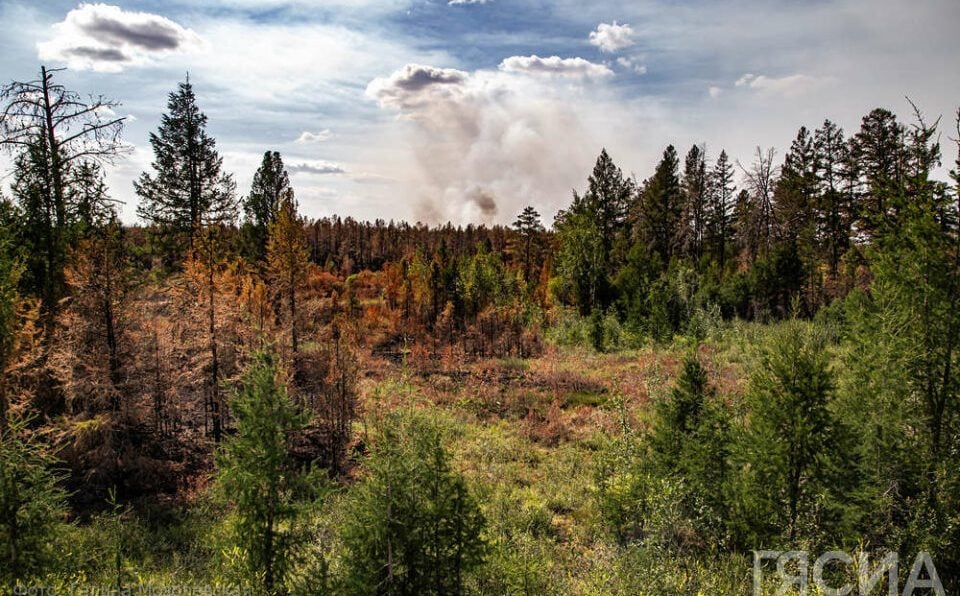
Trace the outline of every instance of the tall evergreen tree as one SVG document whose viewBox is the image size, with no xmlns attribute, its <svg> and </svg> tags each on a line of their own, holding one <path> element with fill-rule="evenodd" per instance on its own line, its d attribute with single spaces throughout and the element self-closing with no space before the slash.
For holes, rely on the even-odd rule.
<svg viewBox="0 0 960 596">
<path fill-rule="evenodd" d="M 634 185 L 630 179 L 624 177 L 620 168 L 616 166 L 606 151 L 602 149 L 601 153 L 588 180 L 588 189 L 583 198 L 583 208 L 594 217 L 601 236 L 601 244 L 608 261 L 615 245 L 623 231 L 629 208 L 634 192 Z"/>
<path fill-rule="evenodd" d="M 675 148 L 671 145 L 666 148 L 653 176 L 645 183 L 642 193 L 641 237 L 650 251 L 660 257 L 661 266 L 666 268 L 679 243 L 683 198 L 679 175 L 679 160 Z"/>
<path fill-rule="evenodd" d="M 816 223 L 816 155 L 814 149 L 814 141 L 806 127 L 801 127 L 785 158 L 775 190 L 776 210 L 782 232 L 787 237 L 793 238 L 812 248 Z"/>
<path fill-rule="evenodd" d="M 844 191 L 844 181 L 848 173 L 848 149 L 842 130 L 829 120 L 825 120 L 823 124 L 814 134 L 814 148 L 816 152 L 816 178 L 818 202 L 818 235 L 825 260 L 829 267 L 831 274 L 836 274 L 839 261 L 849 246 L 854 205 L 849 200 L 849 194 Z"/>
<path fill-rule="evenodd" d="M 727 255 L 727 246 L 734 234 L 735 204 L 735 194 L 736 190 L 733 167 L 725 151 L 721 150 L 710 176 L 709 198 L 707 216 L 707 229 L 709 237 L 709 243 L 722 271 L 725 266 Z"/>
<path fill-rule="evenodd" d="M 188 77 L 168 99 L 168 113 L 162 116 L 158 132 L 150 134 L 150 142 L 154 150 L 153 174 L 144 172 L 134 184 L 137 194 L 142 198 L 137 211 L 141 218 L 159 227 L 163 233 L 187 239 L 189 249 L 193 248 L 199 230 L 207 225 L 232 223 L 236 217 L 235 183 L 230 175 L 222 172 L 222 157 L 217 153 L 215 140 L 206 133 L 207 118 L 198 107 L 192 85 Z"/>
<path fill-rule="evenodd" d="M 683 234 L 682 243 L 687 255 L 692 257 L 698 268 L 702 258 L 708 207 L 708 193 L 709 183 L 707 169 L 705 145 L 694 145 L 687 154 L 685 159 L 682 183 L 684 197 L 683 218 Z"/>
<path fill-rule="evenodd" d="M 571 248 L 558 253 L 556 268 L 584 315 L 590 313 L 595 307 L 606 308 L 613 302 L 614 295 L 611 277 L 617 265 L 622 259 L 617 249 L 624 239 L 628 212 L 634 193 L 634 184 L 630 179 L 626 179 L 604 149 L 601 153 L 588 180 L 588 190 L 582 197 L 575 192 L 570 209 L 559 212 L 555 218 L 554 227 L 560 236 L 568 239 L 560 244 Z"/>
<path fill-rule="evenodd" d="M 901 194 L 905 167 L 904 128 L 893 113 L 886 109 L 876 108 L 862 118 L 860 130 L 850 140 L 851 157 L 856 161 L 861 178 L 862 193 L 860 217 L 857 223 L 859 231 L 873 238 L 885 228 L 894 224 L 899 207 L 898 198 Z"/>
<path fill-rule="evenodd" d="M 266 256 L 266 247 L 269 227 L 276 219 L 281 207 L 281 202 L 286 192 L 290 187 L 289 175 L 278 152 L 266 151 L 260 166 L 254 175 L 250 192 L 243 199 L 245 248 L 248 255 L 255 260 L 263 260 Z"/>
<path fill-rule="evenodd" d="M 540 249 L 540 238 L 545 231 L 540 219 L 540 214 L 531 206 L 526 206 L 513 224 L 514 229 L 520 237 L 518 246 L 514 252 L 522 259 L 524 280 L 529 283 L 531 279 L 533 263 Z"/>
</svg>

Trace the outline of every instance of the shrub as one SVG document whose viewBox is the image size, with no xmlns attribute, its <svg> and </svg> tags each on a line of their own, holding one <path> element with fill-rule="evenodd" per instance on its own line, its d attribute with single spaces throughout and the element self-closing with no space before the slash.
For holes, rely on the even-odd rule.
<svg viewBox="0 0 960 596">
<path fill-rule="evenodd" d="M 0 546 L 0 586 L 12 586 L 45 576 L 58 561 L 56 542 L 65 525 L 63 519 L 66 513 L 66 494 L 58 485 L 59 478 L 52 470 L 53 461 L 33 435 L 28 434 L 26 421 L 10 417 L 7 428 L 0 436 Z"/>
<path fill-rule="evenodd" d="M 847 428 L 833 411 L 834 383 L 824 336 L 818 329 L 797 321 L 791 321 L 772 334 L 750 379 L 747 400 L 750 412 L 735 455 L 740 467 L 736 498 L 738 531 L 745 547 L 758 548 L 772 545 L 772 541 L 785 540 L 792 546 L 801 541 L 812 541 L 814 545 L 843 543 L 850 530 L 845 494 L 853 489 L 855 480 L 847 452 Z"/>
<path fill-rule="evenodd" d="M 480 565 L 485 554 L 485 544 L 481 536 L 484 519 L 462 476 L 451 468 L 450 458 L 442 443 L 442 434 L 437 426 L 421 415 L 400 413 L 387 415 L 367 463 L 368 475 L 353 490 L 348 503 L 342 539 L 346 549 L 345 591 L 352 593 L 383 594 L 403 593 L 452 594 L 463 593 L 465 575 Z"/>
</svg>

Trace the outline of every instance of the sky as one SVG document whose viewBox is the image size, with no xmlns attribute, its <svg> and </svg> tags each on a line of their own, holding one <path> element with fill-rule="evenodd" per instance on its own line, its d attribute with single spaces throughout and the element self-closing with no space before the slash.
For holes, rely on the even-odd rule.
<svg viewBox="0 0 960 596">
<path fill-rule="evenodd" d="M 549 225 L 555 212 L 569 204 L 573 190 L 581 191 L 602 147 L 626 173 L 641 180 L 650 175 L 668 143 L 682 153 L 702 142 L 713 159 L 723 149 L 748 168 L 757 147 L 776 147 L 780 160 L 801 124 L 813 129 L 829 118 L 852 135 L 864 114 L 880 105 L 911 121 L 910 98 L 931 121 L 942 115 L 942 140 L 947 161 L 953 162 L 954 119 L 960 100 L 958 0 L 637 0 L 629 2 L 566 0 L 217 0 L 200 2 L 135 0 L 85 4 L 55 0 L 0 0 L 0 83 L 34 78 L 42 65 L 68 67 L 58 78 L 71 89 L 120 101 L 129 153 L 108 168 L 108 183 L 125 222 L 137 222 L 133 182 L 153 161 L 148 135 L 156 130 L 170 93 L 188 75 L 228 171 L 235 176 L 239 195 L 245 194 L 265 150 L 281 152 L 303 214 L 312 218 L 337 214 L 363 220 L 389 219 L 438 223 L 511 223 L 526 204 L 536 207 Z M 0 187 L 8 186 L 10 158 L 0 156 Z"/>
</svg>

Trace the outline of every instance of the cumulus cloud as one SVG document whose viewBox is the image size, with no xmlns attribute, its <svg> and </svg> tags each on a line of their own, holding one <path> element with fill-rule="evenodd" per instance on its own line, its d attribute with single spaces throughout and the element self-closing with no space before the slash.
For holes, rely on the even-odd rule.
<svg viewBox="0 0 960 596">
<path fill-rule="evenodd" d="M 557 56 L 546 57 L 542 58 L 536 55 L 529 56 L 514 56 L 506 58 L 500 63 L 499 67 L 503 72 L 526 73 L 583 79 L 584 78 L 601 78 L 612 76 L 613 72 L 606 65 L 594 63 L 580 57 L 568 58 L 561 58 Z"/>
<path fill-rule="evenodd" d="M 489 0 L 449 0 L 447 5 L 461 5 L 482 4 L 486 4 Z"/>
<path fill-rule="evenodd" d="M 710 86 L 708 89 L 708 95 L 712 98 L 717 98 L 722 94 L 723 90 L 720 86 Z"/>
<path fill-rule="evenodd" d="M 288 171 L 293 174 L 305 174 L 320 175 L 343 174 L 347 171 L 341 166 L 332 162 L 322 161 L 314 161 L 310 162 L 303 162 L 287 167 Z"/>
<path fill-rule="evenodd" d="M 308 144 L 326 141 L 332 139 L 334 135 L 330 129 L 324 129 L 317 132 L 303 131 L 295 141 L 296 143 L 303 144 Z"/>
<path fill-rule="evenodd" d="M 38 56 L 41 60 L 51 60 L 64 62 L 71 68 L 110 72 L 118 72 L 131 65 L 139 65 L 169 53 L 182 50 L 199 43 L 199 37 L 190 30 L 163 16 L 144 12 L 125 11 L 119 7 L 105 4 L 81 4 L 76 8 L 68 12 L 63 21 L 52 26 L 52 38 L 37 44 Z"/>
<path fill-rule="evenodd" d="M 735 86 L 758 91 L 792 96 L 809 90 L 820 82 L 817 78 L 802 74 L 796 74 L 778 78 L 746 73 L 735 82 Z"/>
<path fill-rule="evenodd" d="M 509 69 L 463 72 L 410 65 L 368 86 L 368 95 L 399 115 L 406 135 L 403 142 L 412 149 L 414 160 L 399 186 L 413 206 L 416 219 L 433 223 L 495 222 L 511 216 L 527 205 L 560 206 L 569 199 L 570 189 L 579 184 L 599 150 L 589 126 L 582 122 L 577 107 L 583 93 L 565 85 L 557 85 L 554 77 L 516 77 Z M 428 85 L 403 85 L 412 72 L 434 72 Z"/>
<path fill-rule="evenodd" d="M 600 23 L 594 31 L 590 33 L 589 40 L 591 44 L 598 47 L 601 51 L 612 53 L 629 46 L 635 43 L 632 38 L 634 34 L 634 30 L 627 24 L 620 25 L 614 20 L 612 24 L 604 23 Z"/>
<path fill-rule="evenodd" d="M 381 107 L 412 108 L 440 97 L 457 93 L 468 77 L 468 72 L 447 68 L 438 68 L 416 64 L 408 64 L 387 77 L 379 77 L 370 82 L 366 89 L 366 96 L 379 100 Z"/>
</svg>

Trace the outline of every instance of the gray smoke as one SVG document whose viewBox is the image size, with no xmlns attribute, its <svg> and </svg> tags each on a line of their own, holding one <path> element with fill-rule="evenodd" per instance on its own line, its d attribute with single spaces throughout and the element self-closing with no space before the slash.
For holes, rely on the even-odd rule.
<svg viewBox="0 0 960 596">
<path fill-rule="evenodd" d="M 569 202 L 571 188 L 580 185 L 599 148 L 589 141 L 590 136 L 569 104 L 551 95 L 546 85 L 507 73 L 495 72 L 466 73 L 457 70 L 409 65 L 388 77 L 376 79 L 367 87 L 367 94 L 383 106 L 397 111 L 400 119 L 409 122 L 410 142 L 418 167 L 407 191 L 418 219 L 431 223 L 508 223 L 525 205 L 535 205 L 545 214 Z"/>
</svg>

